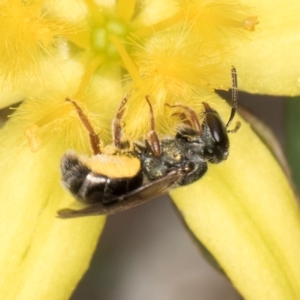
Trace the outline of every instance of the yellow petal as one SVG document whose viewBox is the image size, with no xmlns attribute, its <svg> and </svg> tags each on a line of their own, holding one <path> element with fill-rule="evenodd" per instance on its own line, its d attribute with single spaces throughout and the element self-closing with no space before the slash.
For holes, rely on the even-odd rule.
<svg viewBox="0 0 300 300">
<path fill-rule="evenodd" d="M 300 94 L 300 54 L 299 56 L 300 42 L 299 36 L 300 28 L 300 17 L 299 19 L 300 3 L 298 0 L 291 0 L 287 2 L 282 0 L 276 1 L 255 1 L 245 1 L 250 5 L 254 7 L 259 21 L 250 43 L 244 43 L 237 45 L 236 56 L 233 63 L 239 71 L 239 85 L 241 89 L 252 93 L 256 93 L 276 95 L 287 95 L 292 96 Z"/>
<path fill-rule="evenodd" d="M 230 279 L 246 300 L 266 299 L 270 300 L 295 299 L 300 299 L 300 219 L 298 207 L 293 193 L 281 169 L 269 151 L 252 131 L 247 123 L 243 122 L 238 133 L 230 135 L 231 146 L 229 159 L 219 165 L 210 164 L 206 175 L 196 183 L 179 189 L 172 192 L 172 197 L 182 213 L 186 223 L 197 237 L 202 242 L 218 261 Z"/>
<path fill-rule="evenodd" d="M 104 224 L 105 217 L 88 218 L 83 218 L 76 220 L 64 220 L 56 218 L 58 209 L 69 207 L 71 203 L 76 201 L 63 188 L 60 183 L 59 165 L 62 154 L 68 149 L 77 149 L 82 153 L 90 153 L 88 135 L 73 106 L 69 110 L 63 110 L 65 103 L 64 98 L 50 93 L 45 99 L 31 99 L 24 102 L 19 109 L 0 132 L 1 142 L 0 154 L 1 182 L 0 191 L 1 195 L 0 216 L 0 262 L 1 266 L 0 275 L 0 299 L 65 299 L 69 297 L 78 282 L 87 268 Z M 101 126 L 106 119 L 111 120 L 112 103 L 119 94 L 120 84 L 115 74 L 110 73 L 111 79 L 96 75 L 89 88 L 92 95 L 85 101 L 84 109 L 98 113 L 89 117 L 96 131 L 104 134 L 106 127 Z M 35 152 L 30 152 L 24 133 L 34 123 L 36 138 L 41 140 Z M 71 93 L 71 91 L 59 92 L 64 95 Z M 109 99 L 112 89 L 116 93 Z M 103 105 L 99 106 L 98 101 L 102 101 Z M 100 98 L 98 89 L 102 92 Z M 78 82 L 73 86 L 78 87 Z"/>
<path fill-rule="evenodd" d="M 1 180 L 0 233 L 1 239 L 0 260 L 1 267 L 0 294 L 0 299 L 65 299 L 69 297 L 80 278 L 87 268 L 104 223 L 104 218 L 87 218 L 80 220 L 63 220 L 56 218 L 56 210 L 70 204 L 71 198 L 59 184 L 59 161 L 63 148 L 56 144 L 48 145 L 36 153 L 32 153 L 22 142 L 21 132 L 12 134 L 11 121 L 1 133 L 1 140 L 5 141 L 0 149 L 1 161 Z"/>
<path fill-rule="evenodd" d="M 4 90 L 0 90 L 0 109 L 4 108 L 22 101 L 25 99 L 25 94 L 23 91 L 19 90 L 20 91 L 13 90 L 9 88 L 5 88 Z"/>
</svg>

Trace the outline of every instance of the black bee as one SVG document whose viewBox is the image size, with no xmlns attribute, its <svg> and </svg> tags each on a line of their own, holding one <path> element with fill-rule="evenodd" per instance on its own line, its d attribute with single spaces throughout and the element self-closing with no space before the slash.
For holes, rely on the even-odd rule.
<svg viewBox="0 0 300 300">
<path fill-rule="evenodd" d="M 62 157 L 61 166 L 62 182 L 77 199 L 88 205 L 80 210 L 64 209 L 58 211 L 59 218 L 70 218 L 82 216 L 101 215 L 107 215 L 122 211 L 145 202 L 150 199 L 169 192 L 171 189 L 194 182 L 201 178 L 207 170 L 207 161 L 211 163 L 218 163 L 228 158 L 229 144 L 228 133 L 237 131 L 239 123 L 234 130 L 227 130 L 235 115 L 237 107 L 237 81 L 236 70 L 232 67 L 232 77 L 233 81 L 232 98 L 233 103 L 230 118 L 225 126 L 218 113 L 210 107 L 207 103 L 203 103 L 204 109 L 203 123 L 200 125 L 196 112 L 187 106 L 175 105 L 169 107 L 180 107 L 181 115 L 185 120 L 186 125 L 179 129 L 175 137 L 159 140 L 155 127 L 154 117 L 151 104 L 147 96 L 145 97 L 150 109 L 150 131 L 144 144 L 136 143 L 132 145 L 122 141 L 122 134 L 121 121 L 127 99 L 123 99 L 113 123 L 113 143 L 115 147 L 114 153 L 101 153 L 98 136 L 94 131 L 87 118 L 76 102 L 68 99 L 76 108 L 80 118 L 89 132 L 90 140 L 94 153 L 93 157 L 88 157 L 69 151 Z"/>
</svg>

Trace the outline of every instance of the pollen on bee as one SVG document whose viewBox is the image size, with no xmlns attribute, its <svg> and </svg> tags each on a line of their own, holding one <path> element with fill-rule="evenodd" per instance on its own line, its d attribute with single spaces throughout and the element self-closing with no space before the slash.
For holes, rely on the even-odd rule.
<svg viewBox="0 0 300 300">
<path fill-rule="evenodd" d="M 135 176 L 141 168 L 141 164 L 139 158 L 122 155 L 111 155 L 99 154 L 101 155 L 96 155 L 89 157 L 79 156 L 80 161 L 93 172 L 99 174 L 112 178 L 126 178 Z"/>
</svg>

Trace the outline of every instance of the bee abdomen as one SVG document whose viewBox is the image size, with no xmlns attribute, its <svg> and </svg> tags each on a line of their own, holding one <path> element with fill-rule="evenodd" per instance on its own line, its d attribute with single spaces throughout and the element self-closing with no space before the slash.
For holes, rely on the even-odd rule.
<svg viewBox="0 0 300 300">
<path fill-rule="evenodd" d="M 109 204 L 118 201 L 117 197 L 129 192 L 141 186 L 143 182 L 143 177 L 141 169 L 134 177 L 116 178 L 111 178 L 107 176 L 93 172 L 82 163 L 74 152 L 68 151 L 62 158 L 61 164 L 62 182 L 76 198 L 87 203 L 95 203 L 100 202 L 104 204 Z"/>
<path fill-rule="evenodd" d="M 86 202 L 91 203 L 99 202 L 100 201 L 104 204 L 110 204 L 118 201 L 118 197 L 129 192 L 134 190 L 142 185 L 142 172 L 138 172 L 134 177 L 122 178 L 110 178 L 103 175 L 92 173 L 88 174 L 79 191 L 80 197 L 84 198 Z"/>
<path fill-rule="evenodd" d="M 78 198 L 78 193 L 82 185 L 90 171 L 85 165 L 81 163 L 74 152 L 70 151 L 69 151 L 62 157 L 61 164 L 62 184 L 70 190 L 70 192 Z"/>
</svg>

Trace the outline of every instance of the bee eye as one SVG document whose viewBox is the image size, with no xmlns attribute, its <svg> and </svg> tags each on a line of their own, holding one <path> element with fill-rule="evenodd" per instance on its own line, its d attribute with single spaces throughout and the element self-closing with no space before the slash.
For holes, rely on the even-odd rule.
<svg viewBox="0 0 300 300">
<path fill-rule="evenodd" d="M 210 113 L 206 115 L 206 121 L 210 131 L 213 139 L 214 139 L 215 143 L 222 147 L 228 147 L 229 143 L 228 137 L 225 126 L 223 124 L 218 115 L 211 113 Z"/>
</svg>

